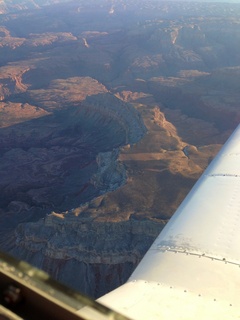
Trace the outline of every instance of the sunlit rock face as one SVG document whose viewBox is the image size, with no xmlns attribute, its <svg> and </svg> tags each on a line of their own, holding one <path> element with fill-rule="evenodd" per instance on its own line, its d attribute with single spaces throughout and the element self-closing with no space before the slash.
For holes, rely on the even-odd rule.
<svg viewBox="0 0 240 320">
<path fill-rule="evenodd" d="M 239 46 L 240 24 L 240 4 L 146 1 L 123 1 L 93 0 L 89 1 L 35 0 L 11 1 L 0 2 L 0 248 L 42 268 L 58 279 L 95 297 L 112 289 L 127 279 L 146 250 L 179 205 L 204 169 L 210 162 L 240 120 L 239 102 L 240 50 Z"/>
</svg>

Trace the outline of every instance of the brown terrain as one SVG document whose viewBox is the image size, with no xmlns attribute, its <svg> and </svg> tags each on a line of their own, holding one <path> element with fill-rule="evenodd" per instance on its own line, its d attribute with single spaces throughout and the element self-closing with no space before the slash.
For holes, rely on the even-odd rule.
<svg viewBox="0 0 240 320">
<path fill-rule="evenodd" d="M 137 7 L 134 1 L 110 3 L 106 0 L 101 6 L 95 2 L 48 1 L 42 8 L 38 1 L 25 2 L 17 6 L 11 1 L 0 3 L 0 137 L 0 243 L 1 249 L 42 268 L 58 279 L 93 296 L 99 296 L 125 281 L 148 248 L 240 120 L 240 84 L 239 25 L 240 5 L 232 4 L 199 4 L 165 2 L 157 4 L 151 1 L 140 0 Z"/>
</svg>

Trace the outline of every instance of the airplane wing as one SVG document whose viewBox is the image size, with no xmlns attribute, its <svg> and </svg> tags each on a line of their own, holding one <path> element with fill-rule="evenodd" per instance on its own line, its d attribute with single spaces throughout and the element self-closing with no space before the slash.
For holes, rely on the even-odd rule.
<svg viewBox="0 0 240 320">
<path fill-rule="evenodd" d="M 133 319 L 215 319 L 240 319 L 240 125 L 237 128 L 196 184 L 150 248 L 128 281 L 122 286 L 100 298 L 99 302 Z"/>
</svg>

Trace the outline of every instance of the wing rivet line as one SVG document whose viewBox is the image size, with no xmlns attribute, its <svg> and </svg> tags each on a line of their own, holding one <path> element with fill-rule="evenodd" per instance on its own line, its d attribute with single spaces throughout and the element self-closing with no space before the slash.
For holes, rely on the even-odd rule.
<svg viewBox="0 0 240 320">
<path fill-rule="evenodd" d="M 170 248 L 163 245 L 158 245 L 157 248 L 157 250 L 161 251 L 164 253 L 170 253 L 168 252 L 177 253 L 181 253 L 186 255 L 186 256 L 190 255 L 191 256 L 195 256 L 199 258 L 203 257 L 206 258 L 211 259 L 211 261 L 218 261 L 225 262 L 225 264 L 229 264 L 238 266 L 239 267 L 240 267 L 240 263 L 228 260 L 225 258 L 215 257 L 210 254 L 207 254 L 196 251 L 193 249 L 192 251 L 191 248 L 188 250 L 181 247 L 177 247 L 173 248 L 173 247 Z M 167 248 L 169 249 L 166 249 Z"/>
<path fill-rule="evenodd" d="M 204 176 L 211 177 L 240 177 L 240 175 L 232 174 L 223 174 L 219 173 L 217 174 L 212 174 L 206 175 Z"/>
</svg>

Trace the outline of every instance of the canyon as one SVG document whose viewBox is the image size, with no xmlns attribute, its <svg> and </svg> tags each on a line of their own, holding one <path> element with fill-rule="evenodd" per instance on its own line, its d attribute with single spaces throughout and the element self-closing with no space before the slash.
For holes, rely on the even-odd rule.
<svg viewBox="0 0 240 320">
<path fill-rule="evenodd" d="M 0 2 L 0 223 L 0 249 L 43 269 L 59 280 L 93 297 L 98 297 L 126 281 L 135 267 L 191 188 L 239 122 L 240 118 L 239 102 L 240 98 L 239 81 L 240 71 L 239 24 L 240 4 L 186 2 L 126 1 L 41 1 L 19 1 L 18 6 L 11 0 Z"/>
</svg>

